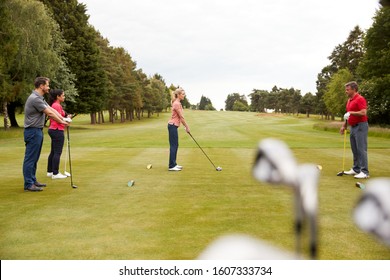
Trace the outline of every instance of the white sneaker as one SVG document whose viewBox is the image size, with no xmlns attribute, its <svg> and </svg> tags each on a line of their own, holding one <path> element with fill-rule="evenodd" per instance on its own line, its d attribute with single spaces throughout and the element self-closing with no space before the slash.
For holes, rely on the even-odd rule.
<svg viewBox="0 0 390 280">
<path fill-rule="evenodd" d="M 344 171 L 344 174 L 347 175 L 356 175 L 359 173 L 356 173 L 352 168 L 348 171 Z"/>
<path fill-rule="evenodd" d="M 47 177 L 52 177 L 53 176 L 53 172 L 47 172 Z"/>
<path fill-rule="evenodd" d="M 360 172 L 360 173 L 354 176 L 354 178 L 359 179 L 365 179 L 369 178 L 369 175 L 365 174 L 364 172 Z"/>
<path fill-rule="evenodd" d="M 181 169 L 176 166 L 174 167 L 169 169 L 169 171 L 181 171 Z"/>
<path fill-rule="evenodd" d="M 55 175 L 52 175 L 52 179 L 63 179 L 67 178 L 67 176 L 60 173 L 59 173 Z"/>
<path fill-rule="evenodd" d="M 174 167 L 177 168 L 181 170 L 182 168 L 183 170 L 183 166 L 177 165 Z"/>
</svg>

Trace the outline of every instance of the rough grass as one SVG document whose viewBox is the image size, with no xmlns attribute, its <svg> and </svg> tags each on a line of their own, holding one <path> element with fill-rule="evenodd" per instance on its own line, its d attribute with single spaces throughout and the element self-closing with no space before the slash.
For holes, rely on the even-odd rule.
<svg viewBox="0 0 390 280">
<path fill-rule="evenodd" d="M 340 177 L 335 176 L 342 169 L 343 137 L 338 134 L 337 124 L 313 118 L 234 112 L 207 112 L 186 110 L 185 114 L 193 135 L 215 164 L 223 168 L 223 172 L 216 172 L 190 137 L 186 135 L 183 129 L 179 130 L 180 144 L 178 159 L 185 169 L 178 173 L 167 172 L 168 153 L 167 114 L 123 124 L 90 125 L 88 116 L 79 116 L 74 119 L 71 130 L 71 142 L 73 181 L 79 188 L 72 190 L 69 179 L 53 181 L 45 177 L 50 139 L 45 129 L 45 139 L 37 175 L 40 180 L 49 184 L 42 193 L 24 193 L 21 169 L 24 151 L 23 128 L 0 133 L 1 174 L 0 203 L 0 259 L 9 259 L 194 259 L 212 240 L 224 234 L 243 233 L 262 239 L 276 246 L 292 251 L 294 247 L 292 193 L 288 188 L 275 187 L 255 181 L 251 175 L 251 168 L 259 140 L 268 137 L 283 139 L 291 148 L 299 163 L 309 162 L 323 165 L 319 189 L 320 215 L 319 221 L 320 259 L 390 259 L 390 250 L 372 237 L 356 228 L 351 218 L 352 210 L 361 193 L 354 185 L 355 179 L 346 176 Z M 372 177 L 388 177 L 390 162 L 390 140 L 385 136 L 378 137 L 369 135 L 369 163 Z M 346 157 L 347 169 L 352 159 L 348 144 Z M 135 180 L 134 187 L 127 187 L 128 180 Z M 303 245 L 308 244 L 306 231 Z M 154 166 L 149 170 L 145 167 L 150 163 Z M 65 148 L 61 165 L 63 171 Z"/>
</svg>

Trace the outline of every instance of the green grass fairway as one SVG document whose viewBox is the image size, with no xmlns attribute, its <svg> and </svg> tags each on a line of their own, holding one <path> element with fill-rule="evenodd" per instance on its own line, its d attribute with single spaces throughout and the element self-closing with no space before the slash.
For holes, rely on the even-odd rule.
<svg viewBox="0 0 390 280">
<path fill-rule="evenodd" d="M 178 163 L 185 167 L 182 172 L 168 172 L 168 141 L 167 120 L 171 114 L 165 113 L 123 124 L 89 125 L 89 116 L 77 116 L 71 126 L 71 151 L 74 183 L 79 189 L 72 189 L 70 179 L 54 180 L 45 177 L 50 138 L 45 128 L 45 139 L 37 173 L 39 181 L 49 184 L 42 193 L 27 193 L 23 191 L 22 165 L 24 153 L 23 128 L 0 133 L 1 174 L 0 203 L 0 259 L 63 259 L 141 260 L 194 259 L 216 238 L 224 234 L 243 233 L 266 241 L 273 245 L 293 252 L 295 244 L 293 225 L 293 202 L 291 189 L 259 183 L 252 178 L 251 169 L 259 140 L 272 137 L 284 140 L 292 149 L 299 163 L 314 163 L 322 166 L 319 190 L 319 258 L 335 260 L 344 259 L 390 259 L 390 249 L 356 227 L 352 220 L 352 210 L 362 191 L 355 187 L 356 178 L 346 176 L 336 177 L 342 168 L 343 138 L 336 129 L 314 129 L 325 125 L 331 127 L 331 123 L 314 117 L 310 118 L 242 112 L 198 111 L 185 110 L 185 115 L 195 138 L 215 164 L 223 168 L 222 172 L 216 171 L 192 139 L 180 127 Z M 371 177 L 390 177 L 390 141 L 389 137 L 369 136 L 369 164 Z M 351 166 L 351 154 L 348 142 L 346 156 L 346 170 Z M 305 230 L 304 243 L 306 253 L 308 234 Z M 65 146 L 60 166 L 62 172 L 65 155 Z M 133 187 L 126 186 L 129 180 L 136 181 Z M 146 168 L 148 164 L 154 165 L 150 170 Z M 23 124 L 21 115 L 19 125 Z"/>
</svg>

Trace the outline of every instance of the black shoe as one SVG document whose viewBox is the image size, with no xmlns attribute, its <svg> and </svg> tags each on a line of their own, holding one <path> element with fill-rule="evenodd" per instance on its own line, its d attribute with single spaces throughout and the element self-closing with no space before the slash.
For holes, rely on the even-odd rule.
<svg viewBox="0 0 390 280">
<path fill-rule="evenodd" d="M 38 187 L 46 187 L 46 184 L 38 182 L 35 182 L 34 185 Z"/>
<path fill-rule="evenodd" d="M 40 187 L 37 187 L 36 185 L 32 185 L 26 189 L 25 190 L 25 191 L 29 191 L 34 192 L 41 191 L 44 189 Z"/>
</svg>

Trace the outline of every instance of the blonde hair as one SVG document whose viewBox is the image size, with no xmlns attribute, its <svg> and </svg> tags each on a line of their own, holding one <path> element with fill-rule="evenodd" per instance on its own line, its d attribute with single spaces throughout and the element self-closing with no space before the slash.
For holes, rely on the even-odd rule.
<svg viewBox="0 0 390 280">
<path fill-rule="evenodd" d="M 176 99 L 177 99 L 179 94 L 182 92 L 184 92 L 184 89 L 180 87 L 179 86 L 176 90 L 171 92 L 171 103 Z"/>
</svg>

